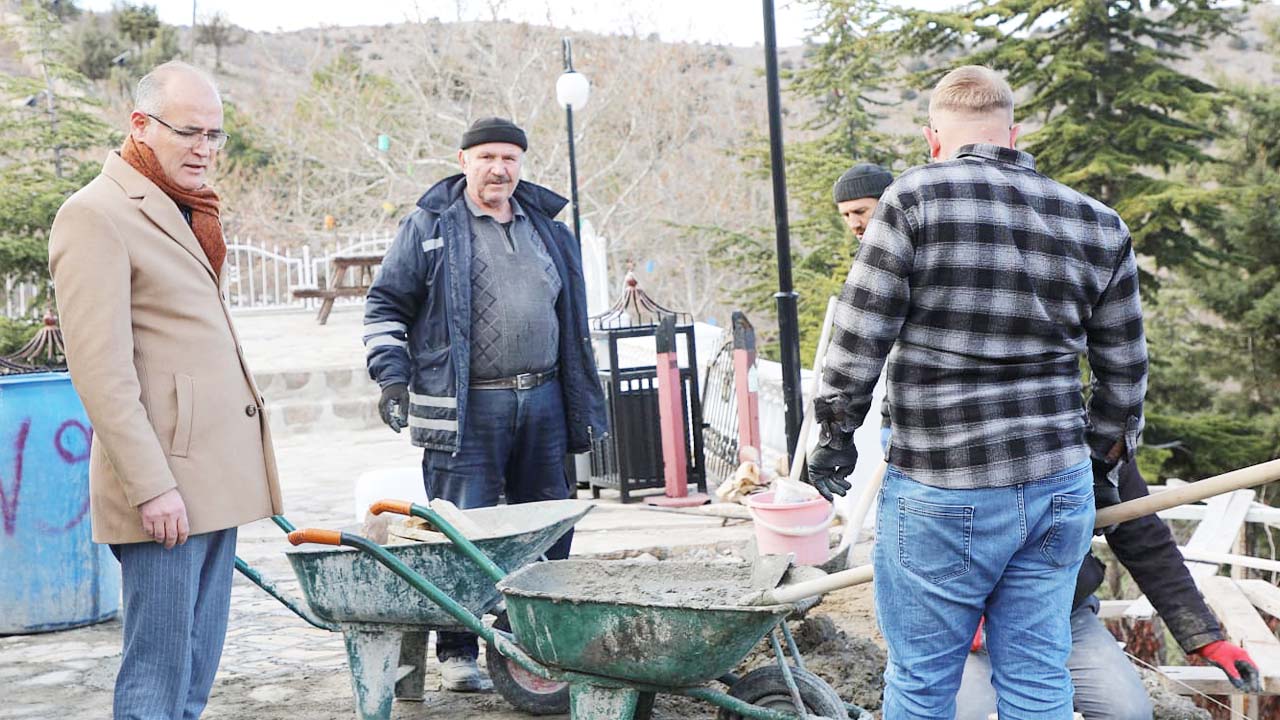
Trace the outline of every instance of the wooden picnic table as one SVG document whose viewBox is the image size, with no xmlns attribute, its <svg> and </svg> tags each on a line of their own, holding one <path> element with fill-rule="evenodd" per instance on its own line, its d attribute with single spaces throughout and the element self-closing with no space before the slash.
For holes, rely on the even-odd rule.
<svg viewBox="0 0 1280 720">
<path fill-rule="evenodd" d="M 336 299 L 340 297 L 364 297 L 372 283 L 376 269 L 383 261 L 384 253 L 353 253 L 334 255 L 331 259 L 332 267 L 326 288 L 295 288 L 291 293 L 298 298 L 317 298 L 322 300 L 317 318 L 319 324 L 326 324 Z M 348 275 L 354 275 L 353 281 L 348 283 Z"/>
</svg>

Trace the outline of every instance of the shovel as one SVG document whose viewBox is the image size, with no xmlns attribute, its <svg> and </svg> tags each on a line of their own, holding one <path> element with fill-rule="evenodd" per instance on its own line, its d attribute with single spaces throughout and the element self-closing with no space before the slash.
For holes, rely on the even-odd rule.
<svg viewBox="0 0 1280 720">
<path fill-rule="evenodd" d="M 1099 510 L 1096 515 L 1095 528 L 1106 527 L 1175 507 L 1200 501 L 1224 493 L 1257 486 L 1280 479 L 1280 458 L 1126 502 Z M 873 579 L 873 566 L 864 565 L 809 581 L 783 585 L 770 590 L 752 592 L 738 600 L 738 605 L 769 605 L 793 603 L 814 596 L 868 582 Z"/>
</svg>

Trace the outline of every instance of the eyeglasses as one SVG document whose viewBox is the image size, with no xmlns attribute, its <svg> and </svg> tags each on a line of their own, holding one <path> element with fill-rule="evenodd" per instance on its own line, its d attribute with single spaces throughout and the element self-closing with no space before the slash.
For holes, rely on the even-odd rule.
<svg viewBox="0 0 1280 720">
<path fill-rule="evenodd" d="M 187 143 L 190 147 L 197 147 L 202 138 L 207 141 L 210 150 L 217 151 L 225 147 L 229 138 L 228 134 L 219 130 L 206 131 L 177 129 L 157 116 L 148 113 L 144 113 L 149 117 L 158 122 Z"/>
</svg>

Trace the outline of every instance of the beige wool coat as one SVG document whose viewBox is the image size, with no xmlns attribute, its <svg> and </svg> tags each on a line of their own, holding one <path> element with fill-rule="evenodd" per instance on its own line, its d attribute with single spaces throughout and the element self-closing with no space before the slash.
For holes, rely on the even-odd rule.
<svg viewBox="0 0 1280 720">
<path fill-rule="evenodd" d="M 100 175 L 66 201 L 58 213 L 50 234 L 50 265 L 71 378 L 94 429 L 90 465 L 90 497 L 93 538 L 98 543 L 149 542 L 136 507 L 174 487 L 185 501 L 192 535 L 238 526 L 283 511 L 275 460 L 261 397 L 245 360 L 218 277 L 176 204 L 159 188 L 112 151 Z"/>
</svg>

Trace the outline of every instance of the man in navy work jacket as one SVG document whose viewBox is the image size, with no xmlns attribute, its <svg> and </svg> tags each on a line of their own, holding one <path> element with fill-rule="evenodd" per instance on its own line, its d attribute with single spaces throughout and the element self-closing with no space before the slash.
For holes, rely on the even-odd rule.
<svg viewBox="0 0 1280 720">
<path fill-rule="evenodd" d="M 553 219 L 568 202 L 550 190 L 519 179 L 527 141 L 524 131 L 506 119 L 489 118 L 476 121 L 463 135 L 458 157 L 462 172 L 437 182 L 418 200 L 417 208 L 404 220 L 367 297 L 363 334 L 370 376 L 381 386 L 380 416 L 396 432 L 408 426 L 413 444 L 424 448 L 423 471 L 427 495 L 466 508 L 494 506 L 504 493 L 508 504 L 568 498 L 564 455 L 588 451 L 592 437 L 606 433 L 604 402 L 589 335 L 580 247 L 565 225 Z M 436 646 L 444 688 L 463 692 L 481 689 L 476 636 L 466 633 L 439 633 Z M 546 554 L 553 560 L 568 557 L 571 537 L 569 532 Z"/>
<path fill-rule="evenodd" d="M 809 479 L 822 493 L 843 493 L 858 456 L 851 436 L 870 409 L 872 389 L 887 359 L 892 436 L 879 506 L 874 563 L 877 616 L 888 646 L 884 720 L 952 718 L 970 642 L 984 612 L 988 620 L 987 639 L 1001 720 L 1071 720 L 1070 615 L 1076 576 L 1093 534 L 1095 481 L 1107 501 L 1118 500 L 1116 465 L 1132 458 L 1141 428 L 1147 364 L 1135 260 L 1128 228 L 1113 210 L 1036 172 L 1034 158 L 1014 149 L 1013 95 L 1006 81 L 988 68 L 968 66 L 949 72 L 932 92 L 926 136 L 935 162 L 903 173 L 885 190 L 864 235 L 840 298 L 814 417 L 822 426 L 820 445 L 809 455 Z M 1079 358 L 1088 354 L 1094 390 L 1082 408 Z"/>
</svg>

